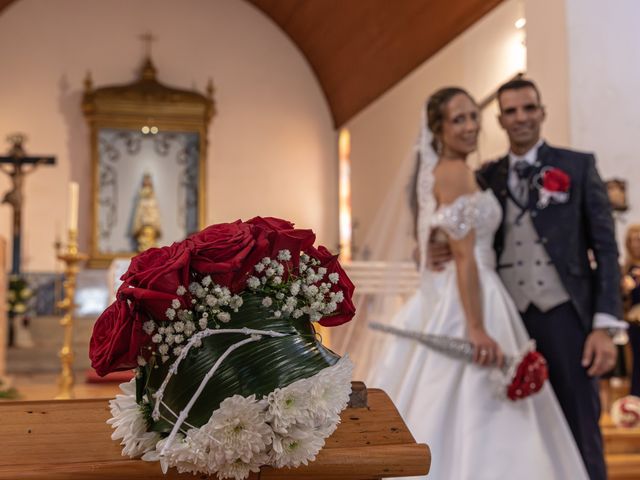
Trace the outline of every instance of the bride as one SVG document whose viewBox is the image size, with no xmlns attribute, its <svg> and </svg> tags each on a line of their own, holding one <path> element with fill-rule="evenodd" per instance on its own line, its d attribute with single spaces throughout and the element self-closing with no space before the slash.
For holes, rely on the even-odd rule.
<svg viewBox="0 0 640 480">
<path fill-rule="evenodd" d="M 524 350 L 530 340 L 517 310 L 495 271 L 494 235 L 501 221 L 501 207 L 490 189 L 482 190 L 465 160 L 476 149 L 479 130 L 479 109 L 467 91 L 452 87 L 439 90 L 430 97 L 417 146 L 418 170 L 415 183 L 416 223 L 421 276 L 420 288 L 391 322 L 403 330 L 468 339 L 475 347 L 474 363 L 467 363 L 430 350 L 416 341 L 386 334 L 385 348 L 368 382 L 370 386 L 382 388 L 391 396 L 417 441 L 428 443 L 432 453 L 432 466 L 428 478 L 435 480 L 543 479 L 547 480 L 586 479 L 587 473 L 567 423 L 548 382 L 538 394 L 515 403 L 501 397 L 498 392 L 502 384 L 497 367 L 503 363 L 505 355 L 516 355 Z M 428 239 L 435 233 L 445 232 L 455 260 L 438 272 L 425 268 Z"/>
</svg>

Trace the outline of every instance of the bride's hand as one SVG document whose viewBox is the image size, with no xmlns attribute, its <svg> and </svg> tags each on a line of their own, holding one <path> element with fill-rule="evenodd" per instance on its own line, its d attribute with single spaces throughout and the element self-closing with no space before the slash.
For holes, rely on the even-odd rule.
<svg viewBox="0 0 640 480">
<path fill-rule="evenodd" d="M 482 366 L 487 366 L 496 365 L 502 367 L 504 360 L 504 355 L 499 346 L 486 332 L 482 326 L 468 329 L 469 340 L 475 346 L 473 362 Z"/>
</svg>

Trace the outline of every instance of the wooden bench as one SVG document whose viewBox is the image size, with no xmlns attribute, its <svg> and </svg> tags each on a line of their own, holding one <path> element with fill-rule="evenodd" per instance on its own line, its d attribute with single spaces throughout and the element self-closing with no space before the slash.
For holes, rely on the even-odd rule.
<svg viewBox="0 0 640 480">
<path fill-rule="evenodd" d="M 165 477 L 161 472 L 159 464 L 130 459 L 121 456 L 121 446 L 110 438 L 113 429 L 105 422 L 110 416 L 107 398 L 79 400 L 16 402 L 0 403 L 0 479 L 13 480 L 45 480 L 124 479 L 128 480 L 159 479 L 207 479 L 206 475 L 179 474 L 172 468 Z M 296 469 L 275 469 L 264 466 L 259 474 L 252 474 L 251 479 L 279 479 L 368 480 L 391 477 L 426 475 L 430 465 L 430 452 L 427 445 L 416 443 L 388 396 L 381 390 L 363 388 L 362 392 L 368 399 L 365 407 L 348 408 L 341 414 L 342 422 L 313 463 Z"/>
</svg>

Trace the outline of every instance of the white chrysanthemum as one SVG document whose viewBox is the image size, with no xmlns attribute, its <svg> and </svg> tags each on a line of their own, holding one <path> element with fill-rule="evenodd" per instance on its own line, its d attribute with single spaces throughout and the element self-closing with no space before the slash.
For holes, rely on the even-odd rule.
<svg viewBox="0 0 640 480">
<path fill-rule="evenodd" d="M 324 445 L 325 441 L 323 437 L 316 435 L 314 431 L 304 428 L 292 427 L 286 435 L 276 435 L 273 442 L 272 461 L 272 465 L 277 468 L 288 467 L 296 468 L 302 464 L 306 465 L 315 458 Z"/>
<path fill-rule="evenodd" d="M 136 403 L 136 391 L 135 378 L 130 381 L 119 386 L 123 393 L 116 396 L 117 397 L 109 402 L 112 417 L 106 422 L 115 429 L 111 436 L 112 440 L 122 439 L 121 443 L 124 447 L 121 455 L 136 458 L 153 449 L 161 436 L 156 432 L 148 432 L 146 422 L 140 405 Z"/>
<path fill-rule="evenodd" d="M 213 413 L 210 419 L 201 429 L 215 440 L 210 445 L 227 463 L 239 460 L 245 463 L 252 463 L 255 455 L 266 451 L 267 446 L 272 443 L 273 431 L 266 422 L 263 403 L 257 402 L 254 395 L 245 398 L 237 394 L 225 399 Z"/>
<path fill-rule="evenodd" d="M 265 461 L 260 463 L 256 462 L 246 463 L 240 460 L 222 465 L 217 469 L 218 476 L 222 479 L 230 478 L 236 480 L 242 480 L 248 478 L 250 472 L 259 472 L 262 464 L 266 463 L 266 455 L 265 457 Z"/>
<path fill-rule="evenodd" d="M 306 423 L 311 422 L 312 416 L 309 392 L 311 385 L 309 379 L 301 379 L 283 388 L 278 388 L 272 392 L 267 397 L 268 406 L 267 409 L 267 418 L 276 432 L 285 433 L 290 425 L 297 423 Z"/>
<path fill-rule="evenodd" d="M 149 335 L 151 335 L 155 329 L 155 323 L 151 320 L 150 320 L 143 323 L 143 331 Z"/>
<path fill-rule="evenodd" d="M 200 473 L 204 471 L 208 473 L 213 473 L 213 471 L 207 472 L 206 453 L 201 449 L 201 445 L 193 441 L 188 435 L 186 438 L 180 433 L 178 433 L 172 444 L 165 451 L 164 456 L 159 456 L 168 439 L 164 438 L 157 443 L 154 450 L 148 452 L 142 456 L 142 460 L 151 462 L 156 461 L 160 462 L 163 473 L 166 474 L 169 467 L 175 467 L 179 473 Z M 191 429 L 188 433 L 192 433 Z"/>
<path fill-rule="evenodd" d="M 351 390 L 351 381 L 353 365 L 349 358 L 346 355 L 333 366 L 323 370 L 314 376 L 311 388 L 309 392 L 315 415 L 318 419 L 334 418 L 347 406 Z"/>
</svg>

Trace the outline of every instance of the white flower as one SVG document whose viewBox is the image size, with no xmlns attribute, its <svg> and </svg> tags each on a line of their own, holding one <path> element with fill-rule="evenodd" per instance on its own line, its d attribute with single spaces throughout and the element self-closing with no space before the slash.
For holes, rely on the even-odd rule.
<svg viewBox="0 0 640 480">
<path fill-rule="evenodd" d="M 194 323 L 191 321 L 187 321 L 185 324 L 184 330 L 184 334 L 189 337 L 194 333 L 196 328 Z"/>
<path fill-rule="evenodd" d="M 167 333 L 167 334 L 165 337 L 165 341 L 168 345 L 172 345 L 174 343 L 175 335 L 174 337 L 173 333 Z"/>
<path fill-rule="evenodd" d="M 258 288 L 260 285 L 260 281 L 257 277 L 253 276 L 252 276 L 247 280 L 247 284 L 249 288 L 254 289 Z"/>
<path fill-rule="evenodd" d="M 279 300 L 283 300 L 285 296 L 286 295 L 282 292 L 277 292 L 279 293 L 276 293 L 275 297 Z"/>
<path fill-rule="evenodd" d="M 266 297 L 262 300 L 262 304 L 263 306 L 268 308 L 269 307 L 272 305 L 273 301 L 270 297 Z"/>
<path fill-rule="evenodd" d="M 216 318 L 222 322 L 225 323 L 229 322 L 231 319 L 231 317 L 229 313 L 227 312 L 221 312 L 217 314 Z"/>
<path fill-rule="evenodd" d="M 242 297 L 238 295 L 234 295 L 231 299 L 229 303 L 232 309 L 236 310 L 242 306 L 244 302 Z"/>
<path fill-rule="evenodd" d="M 322 276 L 326 274 L 327 273 L 327 269 L 324 267 L 319 267 L 318 270 L 318 274 Z"/>
<path fill-rule="evenodd" d="M 273 312 L 273 316 L 276 318 L 280 318 L 282 314 L 283 313 L 279 310 L 277 310 Z"/>
<path fill-rule="evenodd" d="M 240 460 L 222 465 L 218 468 L 217 472 L 221 479 L 232 478 L 235 480 L 242 480 L 248 477 L 251 472 L 259 472 L 261 464 L 266 463 L 266 455 L 265 457 L 265 461 L 261 462 L 257 462 L 245 463 Z"/>
<path fill-rule="evenodd" d="M 173 350 L 174 357 L 175 356 L 179 356 L 181 354 L 183 347 L 181 346 L 176 346 Z"/>
<path fill-rule="evenodd" d="M 245 463 L 251 463 L 256 455 L 265 452 L 267 447 L 272 442 L 273 432 L 265 420 L 264 408 L 260 402 L 256 401 L 255 394 L 245 398 L 237 394 L 225 399 L 213 413 L 210 419 L 201 429 L 215 440 L 210 445 L 217 450 L 216 454 L 221 457 L 227 462 L 235 462 L 239 460 Z"/>
<path fill-rule="evenodd" d="M 172 320 L 175 318 L 176 312 L 173 308 L 168 308 L 165 313 L 166 317 L 170 320 Z"/>
<path fill-rule="evenodd" d="M 273 276 L 272 283 L 275 285 L 280 285 L 282 282 L 282 278 L 279 276 L 275 276 L 274 278 Z"/>
<path fill-rule="evenodd" d="M 208 306 L 212 307 L 216 306 L 218 302 L 217 298 L 213 295 L 210 294 L 205 297 L 205 302 L 206 302 Z"/>
<path fill-rule="evenodd" d="M 208 275 L 201 280 L 201 284 L 206 287 L 210 285 L 212 282 L 212 280 L 210 276 Z"/>
<path fill-rule="evenodd" d="M 285 249 L 279 251 L 277 258 L 282 261 L 287 261 L 291 260 L 291 253 L 289 250 Z"/>
<path fill-rule="evenodd" d="M 182 343 L 184 340 L 184 336 L 181 334 L 177 334 L 179 335 L 175 335 L 174 340 L 175 343 L 178 344 Z"/>
<path fill-rule="evenodd" d="M 321 371 L 312 378 L 311 386 L 309 393 L 314 413 L 318 419 L 322 420 L 336 418 L 343 409 L 347 406 L 351 389 L 351 380 L 353 365 L 348 356 L 345 355 L 334 365 Z"/>
<path fill-rule="evenodd" d="M 158 343 L 162 342 L 162 335 L 158 334 L 153 335 L 152 339 L 151 339 L 153 343 Z"/>
<path fill-rule="evenodd" d="M 148 432 L 146 421 L 140 406 L 136 402 L 136 389 L 135 378 L 129 382 L 121 384 L 120 387 L 123 393 L 116 396 L 117 397 L 109 402 L 112 417 L 106 422 L 115 429 L 111 436 L 112 440 L 122 439 L 121 443 L 124 447 L 122 451 L 122 454 L 131 458 L 139 457 L 145 453 L 152 450 L 160 439 L 160 435 L 156 432 Z"/>
<path fill-rule="evenodd" d="M 314 434 L 313 430 L 305 429 L 294 427 L 285 435 L 275 435 L 273 443 L 273 451 L 272 456 L 273 460 L 273 464 L 276 468 L 289 467 L 294 468 L 298 467 L 302 464 L 306 465 L 311 461 L 315 460 L 316 456 L 323 446 L 325 442 L 322 436 Z"/>
<path fill-rule="evenodd" d="M 263 257 L 262 261 L 261 259 L 262 264 L 266 265 L 270 265 L 271 261 L 272 260 L 268 257 Z"/>
<path fill-rule="evenodd" d="M 300 291 L 301 286 L 301 282 L 297 280 L 293 282 L 290 287 L 290 292 L 293 297 L 297 296 Z"/>
<path fill-rule="evenodd" d="M 166 344 L 161 344 L 158 348 L 158 352 L 162 355 L 167 355 L 169 350 L 169 346 Z"/>
<path fill-rule="evenodd" d="M 184 286 L 181 285 L 177 288 L 176 293 L 177 295 L 181 296 L 185 294 L 187 290 L 186 289 Z"/>
<path fill-rule="evenodd" d="M 181 321 L 177 321 L 173 323 L 173 327 L 175 332 L 182 332 L 184 329 L 184 322 Z"/>
<path fill-rule="evenodd" d="M 202 328 L 202 330 L 206 329 L 208 324 L 207 319 L 208 318 L 204 317 L 200 319 L 199 318 L 198 324 L 201 330 Z"/>
<path fill-rule="evenodd" d="M 301 379 L 283 388 L 279 388 L 268 394 L 267 399 L 268 404 L 267 413 L 267 418 L 276 432 L 286 433 L 289 426 L 298 423 L 310 423 L 312 416 L 310 409 L 311 405 L 309 401 L 309 390 L 311 386 L 308 379 Z"/>
<path fill-rule="evenodd" d="M 302 310 L 298 309 L 295 309 L 292 315 L 294 319 L 300 318 L 304 313 Z"/>
<path fill-rule="evenodd" d="M 172 302 L 172 308 L 177 309 L 179 309 L 181 305 L 180 301 L 177 299 L 173 299 Z"/>
<path fill-rule="evenodd" d="M 155 329 L 155 324 L 153 321 L 149 320 L 149 321 L 144 322 L 143 327 L 144 332 L 148 334 L 149 336 Z"/>
<path fill-rule="evenodd" d="M 255 272 L 261 273 L 265 268 L 264 264 L 260 263 L 259 263 L 255 265 L 254 268 L 257 271 Z"/>
<path fill-rule="evenodd" d="M 137 364 L 140 366 L 146 366 L 147 364 L 147 362 L 145 358 L 139 355 L 137 358 Z M 140 372 L 140 370 L 137 370 L 137 372 Z"/>
<path fill-rule="evenodd" d="M 334 284 L 337 284 L 339 280 L 339 274 L 335 272 L 331 273 L 328 276 L 329 281 Z"/>
<path fill-rule="evenodd" d="M 158 329 L 158 333 L 162 335 L 166 334 L 165 333 L 165 327 L 159 327 Z"/>
<path fill-rule="evenodd" d="M 284 266 L 282 264 L 278 264 L 276 267 L 276 271 L 278 275 L 282 276 L 284 272 Z"/>
</svg>

